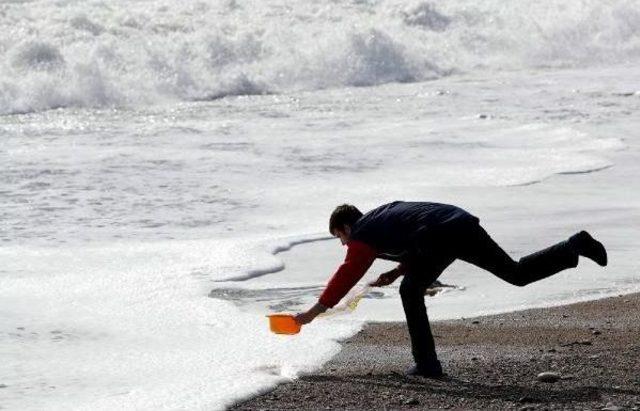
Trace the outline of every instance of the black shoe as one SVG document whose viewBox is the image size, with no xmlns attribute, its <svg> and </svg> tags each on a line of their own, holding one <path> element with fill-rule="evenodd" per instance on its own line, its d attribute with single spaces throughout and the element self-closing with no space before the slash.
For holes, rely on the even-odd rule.
<svg viewBox="0 0 640 411">
<path fill-rule="evenodd" d="M 409 368 L 405 373 L 405 375 L 410 376 L 420 376 L 428 378 L 439 378 L 444 376 L 440 362 L 436 360 L 435 362 L 432 362 L 427 365 L 417 364 Z"/>
<path fill-rule="evenodd" d="M 569 242 L 579 255 L 589 258 L 601 266 L 607 266 L 607 254 L 603 244 L 594 239 L 590 234 L 585 231 L 582 231 L 570 237 Z"/>
</svg>

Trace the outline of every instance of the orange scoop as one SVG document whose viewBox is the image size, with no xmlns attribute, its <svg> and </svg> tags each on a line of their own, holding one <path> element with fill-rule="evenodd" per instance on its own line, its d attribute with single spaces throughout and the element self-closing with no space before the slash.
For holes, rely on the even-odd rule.
<svg viewBox="0 0 640 411">
<path fill-rule="evenodd" d="M 291 335 L 299 333 L 301 325 L 295 321 L 293 315 L 287 314 L 274 314 L 266 316 L 269 318 L 270 328 L 271 331 L 277 334 L 284 334 Z"/>
</svg>

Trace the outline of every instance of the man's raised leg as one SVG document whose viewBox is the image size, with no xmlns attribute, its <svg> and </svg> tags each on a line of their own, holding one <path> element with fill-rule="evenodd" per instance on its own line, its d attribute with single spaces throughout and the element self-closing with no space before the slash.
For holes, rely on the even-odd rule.
<svg viewBox="0 0 640 411">
<path fill-rule="evenodd" d="M 582 234 L 580 234 L 524 257 L 516 262 L 491 238 L 481 226 L 477 225 L 465 231 L 458 253 L 458 258 L 489 271 L 507 282 L 519 286 L 524 286 L 533 282 L 546 278 L 566 269 L 576 267 L 580 255 L 592 258 L 594 248 L 601 254 L 605 255 L 595 262 L 606 264 L 606 252 L 601 244 L 589 236 L 586 240 Z M 580 242 L 575 240 L 580 238 Z"/>
</svg>

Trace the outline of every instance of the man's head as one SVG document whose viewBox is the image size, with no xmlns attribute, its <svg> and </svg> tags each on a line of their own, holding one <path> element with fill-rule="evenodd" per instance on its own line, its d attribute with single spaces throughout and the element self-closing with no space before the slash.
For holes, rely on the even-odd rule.
<svg viewBox="0 0 640 411">
<path fill-rule="evenodd" d="M 355 223 L 363 214 L 354 205 L 347 204 L 340 205 L 332 212 L 329 223 L 329 230 L 332 235 L 340 238 L 342 244 L 346 244 L 350 237 L 351 232 L 351 228 Z"/>
</svg>

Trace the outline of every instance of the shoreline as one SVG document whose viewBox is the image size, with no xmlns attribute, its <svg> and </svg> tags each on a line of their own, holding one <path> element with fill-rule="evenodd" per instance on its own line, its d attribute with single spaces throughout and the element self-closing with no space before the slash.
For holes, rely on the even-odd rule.
<svg viewBox="0 0 640 411">
<path fill-rule="evenodd" d="M 440 359 L 446 374 L 445 378 L 438 380 L 404 376 L 403 371 L 413 364 L 405 322 L 385 323 L 367 323 L 359 333 L 342 342 L 342 350 L 319 370 L 278 386 L 269 392 L 237 403 L 229 409 L 238 410 L 293 409 L 414 409 L 437 408 L 470 409 L 581 409 L 640 410 L 640 293 L 636 293 L 571 304 L 456 320 L 434 321 L 432 326 Z M 543 372 L 556 372 L 559 379 L 552 383 L 538 381 L 537 376 Z"/>
</svg>

